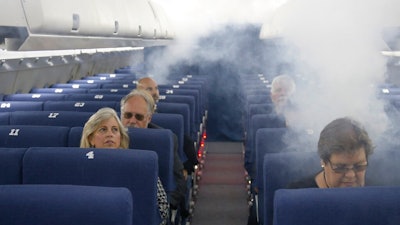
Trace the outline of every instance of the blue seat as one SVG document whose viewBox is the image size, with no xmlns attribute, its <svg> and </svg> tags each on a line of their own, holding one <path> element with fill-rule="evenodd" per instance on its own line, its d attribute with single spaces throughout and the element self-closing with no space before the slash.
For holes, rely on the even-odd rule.
<svg viewBox="0 0 400 225">
<path fill-rule="evenodd" d="M 85 89 L 100 88 L 100 84 L 91 84 L 85 83 L 85 84 L 67 83 L 59 83 L 51 85 L 51 88 L 70 88 L 81 89 Z"/>
<path fill-rule="evenodd" d="M 152 117 L 151 122 L 161 127 L 166 129 L 170 129 L 177 137 L 178 145 L 178 151 L 181 161 L 184 162 L 188 159 L 187 158 L 183 150 L 184 140 L 184 131 L 183 116 L 179 114 L 160 113 L 156 113 L 152 115 Z"/>
<path fill-rule="evenodd" d="M 114 80 L 125 79 L 124 77 L 118 77 L 118 79 L 115 75 L 114 77 L 112 76 L 105 76 L 105 74 L 99 75 L 101 74 L 95 74 L 97 75 L 83 77 L 82 80 L 107 80 L 111 82 Z"/>
<path fill-rule="evenodd" d="M 273 219 L 273 208 L 274 194 L 276 190 L 288 187 L 290 183 L 297 181 L 305 177 L 315 175 L 320 169 L 320 160 L 316 151 L 316 150 L 308 152 L 287 152 L 272 154 L 266 154 L 264 157 L 263 168 L 264 186 L 263 191 L 264 189 L 263 212 L 264 220 L 262 221 L 264 225 L 272 225 Z"/>
<path fill-rule="evenodd" d="M 101 85 L 101 88 L 108 89 L 127 89 L 132 90 L 136 88 L 136 84 L 130 83 L 106 83 Z"/>
<path fill-rule="evenodd" d="M 271 103 L 271 98 L 269 93 L 264 93 L 266 94 L 251 94 L 247 95 L 245 101 L 247 105 L 252 104 L 260 104 Z"/>
<path fill-rule="evenodd" d="M 0 185 L 9 184 L 22 184 L 22 163 L 23 157 L 27 148 L 0 148 Z"/>
<path fill-rule="evenodd" d="M 115 109 L 119 108 L 119 102 L 113 101 L 45 101 L 43 105 L 43 111 L 72 111 L 91 112 L 95 112 L 104 107 L 109 107 Z"/>
<path fill-rule="evenodd" d="M 27 111 L 29 112 L 21 111 L 11 112 L 10 119 L 10 125 L 30 125 L 63 126 L 67 127 L 82 126 L 82 128 L 89 118 L 93 113 L 89 112 L 64 111 Z"/>
<path fill-rule="evenodd" d="M 117 74 L 121 73 L 124 74 L 129 74 L 135 76 L 137 75 L 135 75 L 138 70 L 140 70 L 139 68 L 129 67 L 125 67 L 123 68 L 116 69 L 113 71 Z"/>
<path fill-rule="evenodd" d="M 37 101 L 1 101 L 0 104 L 0 112 L 22 111 L 39 111 L 43 110 L 43 102 Z"/>
<path fill-rule="evenodd" d="M 95 77 L 104 77 L 118 79 L 124 79 L 128 78 L 134 80 L 136 80 L 136 76 L 132 74 L 128 73 L 100 73 L 92 75 Z"/>
<path fill-rule="evenodd" d="M 168 193 L 175 190 L 176 186 L 173 173 L 174 148 L 173 137 L 172 131 L 165 129 L 157 129 L 135 128 L 129 128 L 128 132 L 130 139 L 130 143 L 129 147 L 133 149 L 151 150 L 157 153 L 158 157 L 159 176 L 164 186 L 165 191 Z"/>
<path fill-rule="evenodd" d="M 1 112 L 0 110 L 0 125 L 9 125 L 10 116 L 11 112 Z"/>
<path fill-rule="evenodd" d="M 75 84 L 97 84 L 100 85 L 96 88 L 98 88 L 102 85 L 100 84 L 107 83 L 111 83 L 111 81 L 109 80 L 93 79 L 87 78 L 89 79 L 77 79 L 68 81 L 68 83 Z"/>
<path fill-rule="evenodd" d="M 277 117 L 273 114 L 256 114 L 258 115 L 253 115 L 250 121 L 249 127 L 247 131 L 245 142 L 245 153 L 244 166 L 250 176 L 254 178 L 253 174 L 255 169 L 255 136 L 258 129 L 263 128 L 280 128 L 286 126 L 284 120 L 279 117 Z"/>
<path fill-rule="evenodd" d="M 83 128 L 84 127 L 71 127 L 70 132 L 69 130 L 68 141 L 68 146 L 71 147 L 80 147 L 80 141 L 82 136 Z"/>
<path fill-rule="evenodd" d="M 119 101 L 126 95 L 116 94 L 94 94 L 89 93 L 85 94 L 80 94 L 76 95 L 74 94 L 70 94 L 66 96 L 65 100 L 74 101 Z"/>
<path fill-rule="evenodd" d="M 187 104 L 189 107 L 190 117 L 190 124 L 191 132 L 190 136 L 195 140 L 198 140 L 197 133 L 199 130 L 199 124 L 196 124 L 195 115 L 199 114 L 196 108 L 194 96 L 171 95 L 164 96 L 160 95 L 160 102 L 165 102 L 180 103 Z"/>
<path fill-rule="evenodd" d="M 86 93 L 87 91 L 87 89 L 79 88 L 34 88 L 32 89 L 31 89 L 30 93 L 52 93 L 67 94 L 71 94 L 69 93 L 75 94 L 79 94 Z"/>
<path fill-rule="evenodd" d="M 20 125 L 10 125 L 8 126 L 0 126 L 0 147 L 14 147 L 19 148 L 36 147 L 54 147 L 67 146 L 68 136 L 70 128 L 69 127 L 47 126 Z"/>
<path fill-rule="evenodd" d="M 274 202 L 274 225 L 308 225 L 313 224 L 336 225 L 354 225 L 358 224 L 369 225 L 383 224 L 390 225 L 398 224 L 400 220 L 400 187 L 375 187 L 353 188 L 340 188 L 322 189 L 314 188 L 290 190 L 283 189 L 276 192 Z"/>
<path fill-rule="evenodd" d="M 129 189 L 132 193 L 133 205 L 133 215 L 132 224 L 146 225 L 158 225 L 160 221 L 157 199 L 157 187 L 158 173 L 157 154 L 151 151 L 145 151 L 133 149 L 88 149 L 66 147 L 62 148 L 29 148 L 25 154 L 23 164 L 23 184 L 60 184 L 81 185 L 115 187 L 124 187 Z"/>
<path fill-rule="evenodd" d="M 400 186 L 400 153 L 397 149 L 391 149 L 385 150 L 379 149 L 375 149 L 374 153 L 368 158 L 368 169 L 366 173 L 366 185 L 393 186 Z"/>
<path fill-rule="evenodd" d="M 100 89 L 90 89 L 89 88 L 88 93 L 93 94 L 113 94 L 126 95 L 131 92 L 132 89 L 130 89 L 124 88 L 126 89 L 118 88 L 102 88 Z"/>
<path fill-rule="evenodd" d="M 78 225 L 100 224 L 105 225 L 132 225 L 132 197 L 130 192 L 126 188 L 114 187 L 105 187 L 61 185 L 2 185 L 0 188 L 0 224 L 14 225 L 29 224 Z"/>
<path fill-rule="evenodd" d="M 254 166 L 255 168 L 251 185 L 252 188 L 257 187 L 259 193 L 255 193 L 256 198 L 254 199 L 258 202 L 256 210 L 258 211 L 259 221 L 263 221 L 263 214 L 262 214 L 264 206 L 263 205 L 264 194 L 263 187 L 265 177 L 263 173 L 263 167 L 264 157 L 266 154 L 279 153 L 285 151 L 286 144 L 284 143 L 283 138 L 287 132 L 287 128 L 262 128 L 257 130 L 255 140 L 256 144 L 255 145 L 255 161 Z"/>
<path fill-rule="evenodd" d="M 196 123 L 200 123 L 203 113 L 203 108 L 201 102 L 200 94 L 198 90 L 192 89 L 193 90 L 187 89 L 171 89 L 159 88 L 160 95 L 177 95 L 188 96 L 192 96 L 194 97 L 196 110 L 195 121 Z"/>
<path fill-rule="evenodd" d="M 250 121 L 253 115 L 262 114 L 269 114 L 273 112 L 274 108 L 273 104 L 271 103 L 263 103 L 261 104 L 251 104 L 247 105 L 246 112 L 245 110 L 244 127 L 244 128 L 246 132 L 249 128 Z"/>
<path fill-rule="evenodd" d="M 179 114 L 183 116 L 184 124 L 184 132 L 185 134 L 190 136 L 191 127 L 190 126 L 190 110 L 188 104 L 178 103 L 164 102 L 161 102 L 157 103 L 157 111 L 158 113 L 162 113 Z"/>
<path fill-rule="evenodd" d="M 181 85 L 165 84 L 160 84 L 158 85 L 159 89 L 172 89 L 176 94 L 180 94 L 179 91 L 182 90 L 194 90 L 198 92 L 199 96 L 200 103 L 204 110 L 207 104 L 207 96 L 205 90 L 205 88 L 201 85 L 191 85 L 185 84 Z M 178 92 L 175 92 L 175 90 L 178 90 Z"/>
<path fill-rule="evenodd" d="M 20 93 L 22 94 L 11 94 L 4 96 L 4 100 L 7 101 L 46 101 L 51 100 L 58 101 L 62 101 L 66 99 L 67 94 L 46 93 L 28 93 L 24 94 Z"/>
</svg>

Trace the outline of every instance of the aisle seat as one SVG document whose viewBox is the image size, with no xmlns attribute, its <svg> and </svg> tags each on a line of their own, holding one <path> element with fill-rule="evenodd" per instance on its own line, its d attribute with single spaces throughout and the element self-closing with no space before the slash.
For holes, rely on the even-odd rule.
<svg viewBox="0 0 400 225">
<path fill-rule="evenodd" d="M 81 148 L 62 147 L 56 148 L 29 148 L 26 152 L 23 161 L 23 184 L 63 184 L 114 187 L 125 187 L 131 191 L 133 203 L 133 207 L 132 224 L 151 225 L 158 225 L 160 222 L 160 218 L 157 201 L 157 186 L 158 174 L 157 153 L 150 151 L 146 151 L 134 149 L 103 149 Z"/>
<path fill-rule="evenodd" d="M 323 189 L 313 188 L 290 190 L 283 189 L 276 192 L 274 202 L 274 225 L 299 225 L 322 224 L 326 225 L 351 224 L 356 224 L 371 225 L 382 224 L 391 225 L 398 224 L 400 220 L 400 186 L 390 187 L 384 187 L 345 188 L 333 188 Z"/>
<path fill-rule="evenodd" d="M 45 126 L 23 125 L 9 125 L 7 126 L 0 126 L 0 147 L 26 148 L 29 147 L 54 147 L 67 146 L 70 127 L 52 126 Z"/>
<path fill-rule="evenodd" d="M 53 185 L 48 184 L 44 185 L 0 185 L 0 223 L 9 225 L 36 224 L 69 225 L 87 225 L 92 224 L 113 225 L 117 224 L 122 225 L 132 225 L 132 219 L 133 209 L 132 196 L 128 189 L 119 187 L 101 187 L 89 186 L 67 185 Z"/>
<path fill-rule="evenodd" d="M 18 100 L 20 101 L 0 101 L 0 112 L 22 111 L 42 111 L 43 109 L 43 102 L 39 101 L 32 101 L 28 100 L 26 101 L 22 101 Z"/>
</svg>

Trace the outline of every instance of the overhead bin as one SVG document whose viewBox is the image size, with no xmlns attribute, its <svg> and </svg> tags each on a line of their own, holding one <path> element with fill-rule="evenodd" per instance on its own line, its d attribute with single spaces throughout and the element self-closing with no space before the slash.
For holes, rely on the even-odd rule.
<svg viewBox="0 0 400 225">
<path fill-rule="evenodd" d="M 70 0 L 66 1 L 60 0 L 6 0 L 8 4 L 2 4 L 0 11 L 0 37 L 8 50 L 48 50 L 119 47 L 143 47 L 167 44 L 173 37 L 173 31 L 162 8 L 155 3 L 144 0 Z"/>
</svg>

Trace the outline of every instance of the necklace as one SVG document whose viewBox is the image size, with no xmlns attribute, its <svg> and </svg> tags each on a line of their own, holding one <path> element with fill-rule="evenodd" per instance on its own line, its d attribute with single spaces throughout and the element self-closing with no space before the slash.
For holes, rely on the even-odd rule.
<svg viewBox="0 0 400 225">
<path fill-rule="evenodd" d="M 325 176 L 325 171 L 323 171 L 323 176 L 325 183 L 326 187 L 329 188 L 330 188 L 327 182 L 326 175 Z"/>
</svg>

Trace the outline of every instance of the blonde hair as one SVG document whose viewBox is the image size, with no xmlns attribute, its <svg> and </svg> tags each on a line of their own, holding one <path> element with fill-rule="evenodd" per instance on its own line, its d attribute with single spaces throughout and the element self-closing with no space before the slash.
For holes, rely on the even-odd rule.
<svg viewBox="0 0 400 225">
<path fill-rule="evenodd" d="M 114 109 L 106 107 L 100 109 L 94 114 L 93 114 L 85 124 L 83 130 L 80 145 L 81 148 L 88 148 L 92 147 L 89 141 L 89 137 L 95 132 L 102 122 L 108 119 L 113 118 L 117 121 L 120 132 L 121 138 L 121 140 L 119 148 L 121 148 L 125 149 L 129 148 L 129 136 L 126 129 L 121 122 L 117 114 Z"/>
</svg>

